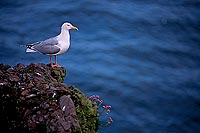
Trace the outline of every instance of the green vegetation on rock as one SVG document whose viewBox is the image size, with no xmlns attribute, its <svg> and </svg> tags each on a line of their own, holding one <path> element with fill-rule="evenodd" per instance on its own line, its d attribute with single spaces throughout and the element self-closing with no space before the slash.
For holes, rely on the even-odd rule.
<svg viewBox="0 0 200 133">
<path fill-rule="evenodd" d="M 76 110 L 77 116 L 81 126 L 81 130 L 85 133 L 95 133 L 98 129 L 98 112 L 96 104 L 93 103 L 89 100 L 87 98 L 81 91 L 73 86 L 71 86 L 70 88 L 69 86 L 69 91 L 70 91 L 72 95 L 71 96 L 74 101 L 76 108 Z"/>
</svg>

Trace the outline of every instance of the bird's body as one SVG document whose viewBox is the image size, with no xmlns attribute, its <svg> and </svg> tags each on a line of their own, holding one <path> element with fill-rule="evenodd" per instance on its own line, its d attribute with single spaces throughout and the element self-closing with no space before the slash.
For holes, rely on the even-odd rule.
<svg viewBox="0 0 200 133">
<path fill-rule="evenodd" d="M 53 37 L 43 41 L 34 43 L 33 44 L 29 44 L 28 43 L 26 52 L 39 52 L 43 54 L 51 56 L 50 57 L 50 62 L 51 66 L 59 66 L 56 62 L 56 55 L 62 54 L 66 52 L 69 48 L 70 44 L 70 36 L 69 31 L 70 29 L 77 30 L 78 30 L 78 28 L 73 26 L 69 23 L 64 23 L 61 28 L 61 31 L 59 35 L 55 37 Z M 53 65 L 52 60 L 52 56 L 55 56 L 55 62 Z"/>
</svg>

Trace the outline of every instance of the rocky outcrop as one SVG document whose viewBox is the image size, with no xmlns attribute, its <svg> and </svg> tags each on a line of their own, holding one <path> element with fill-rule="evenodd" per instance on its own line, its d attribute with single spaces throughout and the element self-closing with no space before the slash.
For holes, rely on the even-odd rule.
<svg viewBox="0 0 200 133">
<path fill-rule="evenodd" d="M 5 65 L 0 64 L 0 113 L 1 129 L 5 132 L 25 133 L 29 132 L 34 133 L 71 133 L 75 132 L 77 133 L 86 132 L 93 133 L 97 132 L 98 124 L 98 113 L 96 105 L 89 100 L 80 90 L 73 86 L 67 86 L 66 84 L 62 83 L 65 77 L 66 73 L 66 69 L 62 67 L 54 68 L 48 66 L 44 64 L 31 64 L 25 67 L 22 63 L 12 67 Z"/>
</svg>

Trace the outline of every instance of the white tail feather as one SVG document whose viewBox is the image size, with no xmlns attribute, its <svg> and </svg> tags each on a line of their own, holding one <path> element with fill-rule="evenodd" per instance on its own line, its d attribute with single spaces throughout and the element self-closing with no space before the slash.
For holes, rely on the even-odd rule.
<svg viewBox="0 0 200 133">
<path fill-rule="evenodd" d="M 37 52 L 37 51 L 27 48 L 26 51 L 27 52 Z"/>
</svg>

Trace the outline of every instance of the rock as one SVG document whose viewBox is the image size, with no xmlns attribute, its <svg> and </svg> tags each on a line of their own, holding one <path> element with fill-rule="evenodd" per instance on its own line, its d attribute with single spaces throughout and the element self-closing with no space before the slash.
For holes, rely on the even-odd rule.
<svg viewBox="0 0 200 133">
<path fill-rule="evenodd" d="M 25 133 L 28 132 L 36 133 L 34 132 L 47 133 L 74 133 L 72 132 L 81 133 L 88 132 L 93 133 L 97 132 L 98 128 L 98 113 L 96 105 L 89 100 L 87 98 L 80 90 L 73 86 L 68 86 L 61 82 L 63 82 L 66 75 L 66 69 L 62 67 L 57 68 L 53 68 L 47 65 L 43 64 L 33 64 L 26 66 L 22 64 L 18 64 L 13 67 L 6 65 L 0 64 L 0 120 L 2 124 L 1 128 L 5 132 Z"/>
<path fill-rule="evenodd" d="M 57 110 L 51 114 L 51 119 L 47 120 L 47 124 L 51 131 L 59 133 L 63 133 L 67 132 L 71 133 L 72 132 L 81 132 L 79 122 L 77 120 L 76 109 L 74 103 L 70 97 L 70 95 L 66 96 L 67 95 L 63 95 L 60 99 L 59 103 L 60 107 L 61 110 Z M 74 129 L 76 130 L 71 130 Z"/>
</svg>

